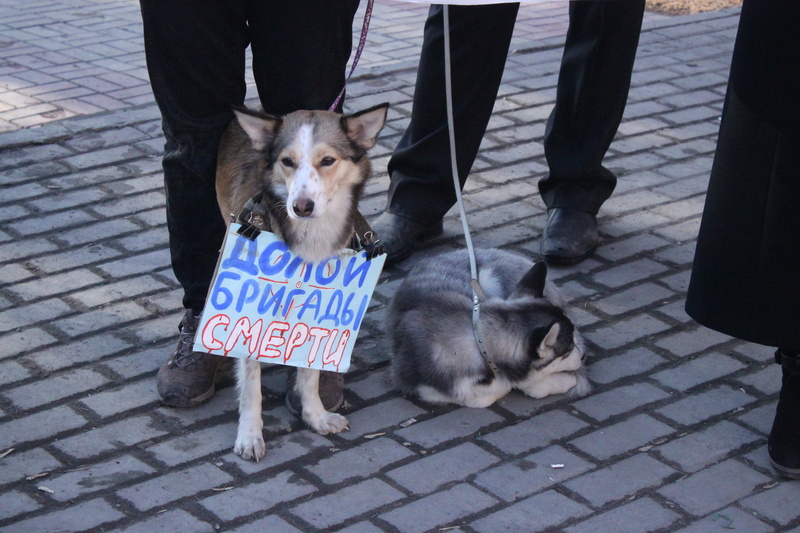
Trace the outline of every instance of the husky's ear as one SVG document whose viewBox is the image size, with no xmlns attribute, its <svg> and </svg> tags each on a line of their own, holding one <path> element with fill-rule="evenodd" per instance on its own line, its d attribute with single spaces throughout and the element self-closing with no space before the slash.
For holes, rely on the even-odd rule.
<svg viewBox="0 0 800 533">
<path fill-rule="evenodd" d="M 558 339 L 558 336 L 560 332 L 560 324 L 555 321 L 539 345 L 537 350 L 542 358 L 547 358 L 554 354 L 554 347 Z"/>
<path fill-rule="evenodd" d="M 360 111 L 342 118 L 342 124 L 349 139 L 362 149 L 367 150 L 371 149 L 375 144 L 379 133 L 384 125 L 387 114 L 389 103 L 383 103 L 365 110 Z"/>
<path fill-rule="evenodd" d="M 257 114 L 243 107 L 235 107 L 233 110 L 239 124 L 251 140 L 253 146 L 257 151 L 262 151 L 271 144 L 282 121 L 277 117 L 265 114 Z"/>
<path fill-rule="evenodd" d="M 530 295 L 539 298 L 544 297 L 545 282 L 547 274 L 547 265 L 543 260 L 535 263 L 531 269 L 526 273 L 517 285 L 512 294 L 518 296 Z"/>
</svg>

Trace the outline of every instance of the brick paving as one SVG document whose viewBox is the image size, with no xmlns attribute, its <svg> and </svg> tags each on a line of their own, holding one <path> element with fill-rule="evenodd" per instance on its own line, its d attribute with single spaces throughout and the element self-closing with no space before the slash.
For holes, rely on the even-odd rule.
<svg viewBox="0 0 800 533">
<path fill-rule="evenodd" d="M 627 113 L 605 163 L 621 177 L 617 190 L 598 216 L 604 242 L 594 257 L 574 267 L 551 269 L 588 340 L 593 394 L 575 401 L 556 396 L 537 401 L 514 393 L 487 409 L 435 407 L 399 395 L 390 385 L 383 325 L 386 304 L 406 271 L 421 257 L 463 245 L 455 211 L 445 219 L 445 233 L 400 267 L 384 271 L 357 343 L 346 395 L 350 432 L 322 437 L 303 428 L 281 405 L 285 370 L 271 366 L 264 372 L 264 423 L 269 454 L 259 463 L 245 462 L 231 452 L 236 424 L 235 390 L 228 386 L 202 407 L 182 411 L 158 405 L 154 374 L 174 345 L 181 293 L 169 266 L 159 155 L 162 144 L 158 114 L 147 85 L 136 1 L 36 0 L 0 6 L 0 191 L 0 530 L 5 532 L 300 531 L 392 532 L 603 531 L 623 532 L 800 531 L 797 506 L 800 484 L 782 480 L 771 470 L 765 450 L 781 376 L 769 350 L 706 330 L 691 321 L 682 308 L 715 143 L 738 14 L 736 9 L 679 17 L 646 14 Z M 554 96 L 566 18 L 565 2 L 543 2 L 523 6 L 495 113 L 464 195 L 477 244 L 536 254 L 545 214 L 534 184 L 545 170 L 540 139 Z M 369 218 L 382 210 L 387 186 L 386 162 L 407 123 L 426 7 L 379 0 L 364 60 L 350 86 L 348 109 L 391 101 L 390 119 L 373 154 L 376 172 L 362 206 Z"/>
</svg>

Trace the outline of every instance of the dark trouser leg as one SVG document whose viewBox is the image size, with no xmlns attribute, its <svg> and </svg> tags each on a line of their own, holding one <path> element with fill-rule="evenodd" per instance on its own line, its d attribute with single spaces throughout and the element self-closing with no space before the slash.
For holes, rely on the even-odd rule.
<svg viewBox="0 0 800 533">
<path fill-rule="evenodd" d="M 427 19 L 412 109 L 412 118 L 388 165 L 391 181 L 387 204 L 387 210 L 426 225 L 439 221 L 455 202 L 450 157 L 445 95 L 443 14 L 441 6 L 433 6 Z M 502 76 L 519 4 L 501 4 L 488 6 L 450 6 L 449 13 L 454 115 L 459 175 L 462 187 L 474 161 L 492 111 Z"/>
<path fill-rule="evenodd" d="M 217 148 L 220 136 L 232 117 L 231 105 L 243 103 L 246 90 L 244 79 L 244 55 L 248 40 L 248 31 L 243 12 L 237 5 L 215 0 L 195 2 L 172 0 L 141 0 L 146 55 L 153 92 L 161 112 L 166 140 L 163 162 L 167 207 L 167 219 L 173 268 L 176 276 L 184 289 L 183 307 L 200 311 L 203 307 L 223 237 L 225 225 L 218 208 L 214 184 Z"/>
<path fill-rule="evenodd" d="M 620 123 L 625 108 L 644 10 L 644 0 L 605 0 L 601 1 L 570 1 L 570 21 L 558 83 L 556 105 L 548 121 L 544 143 L 546 157 L 550 171 L 548 176 L 539 181 L 539 190 L 547 208 L 562 207 L 596 214 L 602 204 L 612 194 L 617 178 L 601 164 Z"/>
<path fill-rule="evenodd" d="M 273 1 L 254 0 L 248 3 L 248 19 L 250 23 L 253 55 L 253 70 L 262 106 L 269 113 L 281 115 L 300 109 L 329 109 L 344 86 L 347 63 L 351 52 L 353 19 L 359 4 L 358 0 L 333 1 L 329 0 L 297 1 Z"/>
</svg>

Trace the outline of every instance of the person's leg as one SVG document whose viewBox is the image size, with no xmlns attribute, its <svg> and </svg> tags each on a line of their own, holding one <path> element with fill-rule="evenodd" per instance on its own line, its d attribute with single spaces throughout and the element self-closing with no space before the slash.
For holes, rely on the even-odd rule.
<svg viewBox="0 0 800 533">
<path fill-rule="evenodd" d="M 548 223 L 542 238 L 542 252 L 546 259 L 564 263 L 576 262 L 587 256 L 595 249 L 598 239 L 595 217 L 600 207 L 615 189 L 616 177 L 601 164 L 620 123 L 627 99 L 645 5 L 644 0 L 607 0 L 602 2 L 584 1 L 570 2 L 570 20 L 557 88 L 556 104 L 547 124 L 544 146 L 550 174 L 539 181 L 539 190 L 548 210 Z"/>
<path fill-rule="evenodd" d="M 199 314 L 203 307 L 224 235 L 225 224 L 219 212 L 214 185 L 217 148 L 220 136 L 232 117 L 231 105 L 243 103 L 246 89 L 244 79 L 244 54 L 247 43 L 247 28 L 242 11 L 221 1 L 141 0 L 146 58 L 153 92 L 162 115 L 162 125 L 166 140 L 163 161 L 169 241 L 173 270 L 184 291 L 183 304 L 187 312 L 181 324 L 181 338 L 176 350 L 160 370 L 157 380 L 158 390 L 164 403 L 175 406 L 195 405 L 211 397 L 214 391 L 214 380 L 221 358 L 190 350 Z"/>
<path fill-rule="evenodd" d="M 253 55 L 253 71 L 262 106 L 267 113 L 281 115 L 302 109 L 327 109 L 332 105 L 345 83 L 347 63 L 351 53 L 353 38 L 353 19 L 359 4 L 358 0 L 335 1 L 321 0 L 298 2 L 253 0 L 247 3 L 248 19 L 250 23 Z"/>
<path fill-rule="evenodd" d="M 388 254 L 388 263 L 398 262 L 410 254 L 418 238 L 441 233 L 441 218 L 455 204 L 447 122 L 444 68 L 444 35 L 442 6 L 432 6 L 426 23 L 413 103 L 411 121 L 387 165 L 391 179 L 386 212 L 372 225 Z M 518 9 L 518 3 L 481 6 L 449 6 L 449 13 L 453 101 L 458 173 L 462 187 L 470 171 L 490 118 L 500 84 Z"/>
</svg>

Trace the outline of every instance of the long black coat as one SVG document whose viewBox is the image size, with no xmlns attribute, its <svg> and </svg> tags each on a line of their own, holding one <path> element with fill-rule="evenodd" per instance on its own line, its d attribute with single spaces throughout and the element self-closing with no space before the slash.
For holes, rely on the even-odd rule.
<svg viewBox="0 0 800 533">
<path fill-rule="evenodd" d="M 735 47 L 717 149 L 711 175 L 686 305 L 687 313 L 703 325 L 735 337 L 762 344 L 800 350 L 800 3 L 796 0 L 745 0 Z"/>
</svg>

